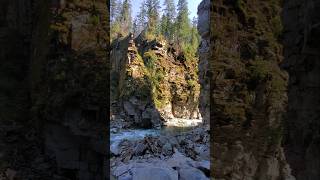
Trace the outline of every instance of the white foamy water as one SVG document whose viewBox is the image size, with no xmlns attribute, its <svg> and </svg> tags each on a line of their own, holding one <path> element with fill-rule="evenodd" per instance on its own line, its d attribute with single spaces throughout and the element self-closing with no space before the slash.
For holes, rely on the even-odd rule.
<svg viewBox="0 0 320 180">
<path fill-rule="evenodd" d="M 124 140 L 134 141 L 137 140 L 142 140 L 144 137 L 149 136 L 156 136 L 160 135 L 160 131 L 159 130 L 151 129 L 133 129 L 131 130 L 127 130 L 116 133 L 111 133 L 110 136 L 110 148 L 111 152 L 115 154 L 119 154 L 119 150 L 118 147 L 120 143 Z"/>
<path fill-rule="evenodd" d="M 200 125 L 202 123 L 202 119 L 190 119 L 178 118 L 174 118 L 172 119 L 166 121 L 168 122 L 165 122 L 166 127 L 167 126 L 184 127 L 194 127 Z"/>
<path fill-rule="evenodd" d="M 172 134 L 170 135 L 178 134 L 183 132 L 188 131 L 194 127 L 197 126 L 202 123 L 202 119 L 191 119 L 175 118 L 173 119 L 167 120 L 167 122 L 165 122 L 165 127 L 160 130 L 152 129 L 137 129 L 125 130 L 115 133 L 111 133 L 110 136 L 110 145 L 111 143 L 110 150 L 113 152 L 118 152 L 117 148 L 122 141 L 125 140 L 133 141 L 140 140 L 144 139 L 144 137 L 149 136 L 159 136 L 162 134 Z"/>
<path fill-rule="evenodd" d="M 117 141 L 121 141 L 125 139 L 130 140 L 138 140 L 142 139 L 147 136 L 156 136 L 160 134 L 160 132 L 159 130 L 151 129 L 134 129 L 130 130 L 127 130 L 116 133 L 111 133 L 110 139 L 111 143 L 112 145 L 112 143 Z"/>
</svg>

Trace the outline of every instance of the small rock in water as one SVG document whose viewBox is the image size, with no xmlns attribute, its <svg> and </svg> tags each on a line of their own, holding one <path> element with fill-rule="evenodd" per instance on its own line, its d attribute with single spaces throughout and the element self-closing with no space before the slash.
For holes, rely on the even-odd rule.
<svg viewBox="0 0 320 180">
<path fill-rule="evenodd" d="M 147 148 L 145 144 L 141 143 L 138 143 L 137 146 L 136 146 L 134 151 L 135 155 L 140 156 L 144 154 L 144 152 L 146 149 Z"/>
<path fill-rule="evenodd" d="M 172 153 L 172 146 L 169 142 L 165 144 L 162 149 L 164 154 L 167 155 L 173 154 Z"/>
</svg>

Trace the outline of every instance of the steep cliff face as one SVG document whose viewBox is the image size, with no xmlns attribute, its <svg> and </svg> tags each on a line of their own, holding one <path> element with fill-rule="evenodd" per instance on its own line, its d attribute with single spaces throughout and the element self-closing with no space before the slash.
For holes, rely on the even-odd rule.
<svg viewBox="0 0 320 180">
<path fill-rule="evenodd" d="M 200 86 L 201 84 L 200 91 L 199 102 L 200 102 L 199 106 L 202 117 L 205 124 L 209 124 L 210 122 L 210 76 L 211 74 L 209 73 L 210 67 L 210 57 L 211 53 L 210 48 L 210 0 L 204 0 L 199 4 L 198 9 L 198 29 L 199 33 L 201 36 L 201 42 L 198 50 L 199 56 L 199 62 L 198 66 L 199 72 L 199 80 Z"/>
<path fill-rule="evenodd" d="M 107 6 L 104 1 L 45 1 L 40 2 L 16 0 L 12 1 L 1 1 L 1 26 L 0 30 L 1 52 L 1 115 L 0 126 L 1 130 L 0 155 L 0 179 L 59 179 L 63 178 L 72 179 L 102 179 L 107 168 L 103 162 L 106 152 L 106 118 L 108 83 L 106 42 L 108 37 L 107 30 L 108 26 L 107 13 Z"/>
<path fill-rule="evenodd" d="M 47 71 L 47 77 L 48 89 L 42 103 L 42 108 L 40 112 L 45 121 L 44 125 L 45 149 L 51 156 L 57 166 L 58 173 L 70 179 L 102 179 L 106 170 L 106 162 L 104 158 L 106 154 L 107 144 L 107 137 L 106 120 L 108 104 L 108 66 L 107 62 L 108 22 L 107 10 L 105 1 L 89 1 L 52 1 L 50 8 L 52 16 L 50 24 L 50 47 L 48 56 Z"/>
<path fill-rule="evenodd" d="M 211 128 L 213 132 L 213 174 L 215 178 L 234 179 L 288 179 L 292 178 L 281 147 L 282 131 L 282 121 L 287 102 L 286 89 L 288 75 L 280 69 L 278 64 L 282 62 L 282 47 L 278 39 L 282 29 L 280 17 L 280 1 L 265 1 L 243 0 L 232 1 L 218 0 L 212 3 L 211 35 L 212 39 L 212 62 L 211 66 L 213 74 L 211 94 L 213 98 L 211 102 L 214 124 Z"/>
<path fill-rule="evenodd" d="M 128 122 L 132 122 L 133 125 L 147 128 L 152 127 L 159 128 L 167 121 L 174 118 L 200 118 L 200 114 L 198 108 L 200 86 L 198 82 L 197 64 L 198 59 L 188 54 L 184 53 L 174 46 L 169 44 L 163 39 L 148 40 L 142 34 L 135 39 L 129 36 L 124 38 L 117 39 L 112 43 L 111 61 L 112 65 L 111 76 L 111 96 L 113 101 L 118 103 L 114 105 L 114 110 L 113 114 L 120 116 Z"/>
<path fill-rule="evenodd" d="M 299 179 L 308 179 L 312 180 L 319 179 L 320 175 L 320 156 L 319 152 L 320 146 L 319 131 L 320 127 L 319 116 L 319 90 L 320 76 L 319 72 L 320 62 L 319 56 L 320 48 L 319 44 L 320 30 L 320 18 L 319 14 L 320 6 L 320 2 L 315 0 L 305 1 L 285 1 L 283 12 L 284 38 L 284 48 L 285 62 L 282 66 L 289 71 L 289 87 L 288 96 L 289 100 L 288 109 L 288 116 L 285 124 L 287 128 L 287 136 L 285 144 L 285 148 L 288 161 L 293 169 L 293 174 Z"/>
<path fill-rule="evenodd" d="M 43 81 L 46 60 L 45 55 L 47 51 L 48 17 L 47 2 L 37 2 L 14 0 L 12 1 L 1 1 L 0 26 L 0 59 L 1 63 L 0 68 L 1 73 L 0 78 L 0 175 L 0 179 L 12 178 L 25 179 L 40 179 L 45 176 L 51 173 L 46 166 L 40 166 L 45 164 L 46 158 L 42 152 L 41 139 L 43 137 L 40 130 L 41 123 L 37 113 L 36 101 L 38 103 L 39 93 L 46 87 L 40 85 Z M 38 19 L 34 17 L 43 17 Z M 34 171 L 38 172 L 36 175 Z"/>
</svg>

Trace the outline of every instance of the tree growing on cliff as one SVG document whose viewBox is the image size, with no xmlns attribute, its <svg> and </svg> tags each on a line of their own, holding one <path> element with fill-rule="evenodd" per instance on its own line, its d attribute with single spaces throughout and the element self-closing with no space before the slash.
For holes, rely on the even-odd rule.
<svg viewBox="0 0 320 180">
<path fill-rule="evenodd" d="M 191 47 L 192 52 L 195 53 L 196 53 L 197 50 L 200 42 L 200 36 L 198 32 L 197 25 L 197 21 L 198 21 L 196 17 L 193 17 L 191 31 L 190 41 L 189 43 Z"/>
<path fill-rule="evenodd" d="M 162 17 L 161 24 L 161 31 L 164 36 L 169 40 L 172 40 L 174 36 L 175 29 L 175 25 L 174 25 L 176 13 L 175 7 L 174 0 L 165 0 L 163 6 L 164 4 L 164 13 Z"/>
<path fill-rule="evenodd" d="M 110 13 L 111 29 L 110 27 L 111 39 L 110 37 L 111 41 L 112 41 L 119 36 L 126 36 L 131 31 L 133 27 L 132 26 L 131 7 L 131 1 L 129 0 L 124 0 L 122 4 L 121 0 L 112 0 L 110 4 L 110 9 L 111 7 Z"/>
<path fill-rule="evenodd" d="M 146 9 L 147 25 L 147 33 L 150 35 L 155 35 L 159 34 L 159 29 L 160 31 L 159 24 L 159 17 L 160 13 L 159 11 L 161 7 L 160 5 L 160 1 L 158 0 L 146 0 L 145 7 L 146 5 Z"/>
<path fill-rule="evenodd" d="M 178 3 L 177 7 L 178 13 L 176 23 L 176 30 L 177 28 L 176 35 L 177 33 L 176 40 L 177 42 L 182 45 L 186 43 L 187 42 L 190 35 L 190 31 L 191 27 L 190 26 L 190 22 L 188 16 L 189 12 L 188 8 L 188 4 L 186 0 L 179 0 Z"/>
<path fill-rule="evenodd" d="M 129 0 L 124 0 L 124 3 L 123 1 L 120 17 L 121 27 L 125 34 L 128 34 L 130 31 L 132 27 L 132 23 L 131 10 L 131 1 Z"/>
<path fill-rule="evenodd" d="M 136 18 L 136 27 L 137 25 L 136 29 L 137 29 L 135 33 L 136 35 L 140 34 L 140 32 L 146 28 L 146 10 L 145 6 L 146 2 L 144 0 L 141 4 L 139 12 Z"/>
<path fill-rule="evenodd" d="M 119 16 L 122 5 L 122 4 L 120 0 L 111 0 L 110 3 L 110 21 L 111 25 L 116 21 Z"/>
</svg>

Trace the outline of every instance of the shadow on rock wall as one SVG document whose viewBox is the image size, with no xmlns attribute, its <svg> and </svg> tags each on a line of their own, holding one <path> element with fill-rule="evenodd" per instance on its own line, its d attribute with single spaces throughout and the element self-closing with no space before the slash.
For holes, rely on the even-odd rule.
<svg viewBox="0 0 320 180">
<path fill-rule="evenodd" d="M 320 129 L 319 112 L 319 102 L 320 72 L 319 68 L 320 66 L 320 48 L 319 44 L 320 30 L 320 18 L 319 14 L 320 6 L 320 2 L 312 0 L 310 1 L 301 1 L 285 1 L 283 6 L 282 21 L 284 28 L 283 42 L 284 46 L 284 55 L 285 61 L 282 66 L 288 71 L 290 77 L 289 81 L 288 100 L 289 98 L 287 117 L 285 124 L 286 128 L 286 136 L 284 144 L 286 155 L 294 174 L 298 180 L 308 179 L 313 180 L 319 179 L 320 175 L 320 156 L 319 152 L 320 146 L 319 127 Z"/>
</svg>

